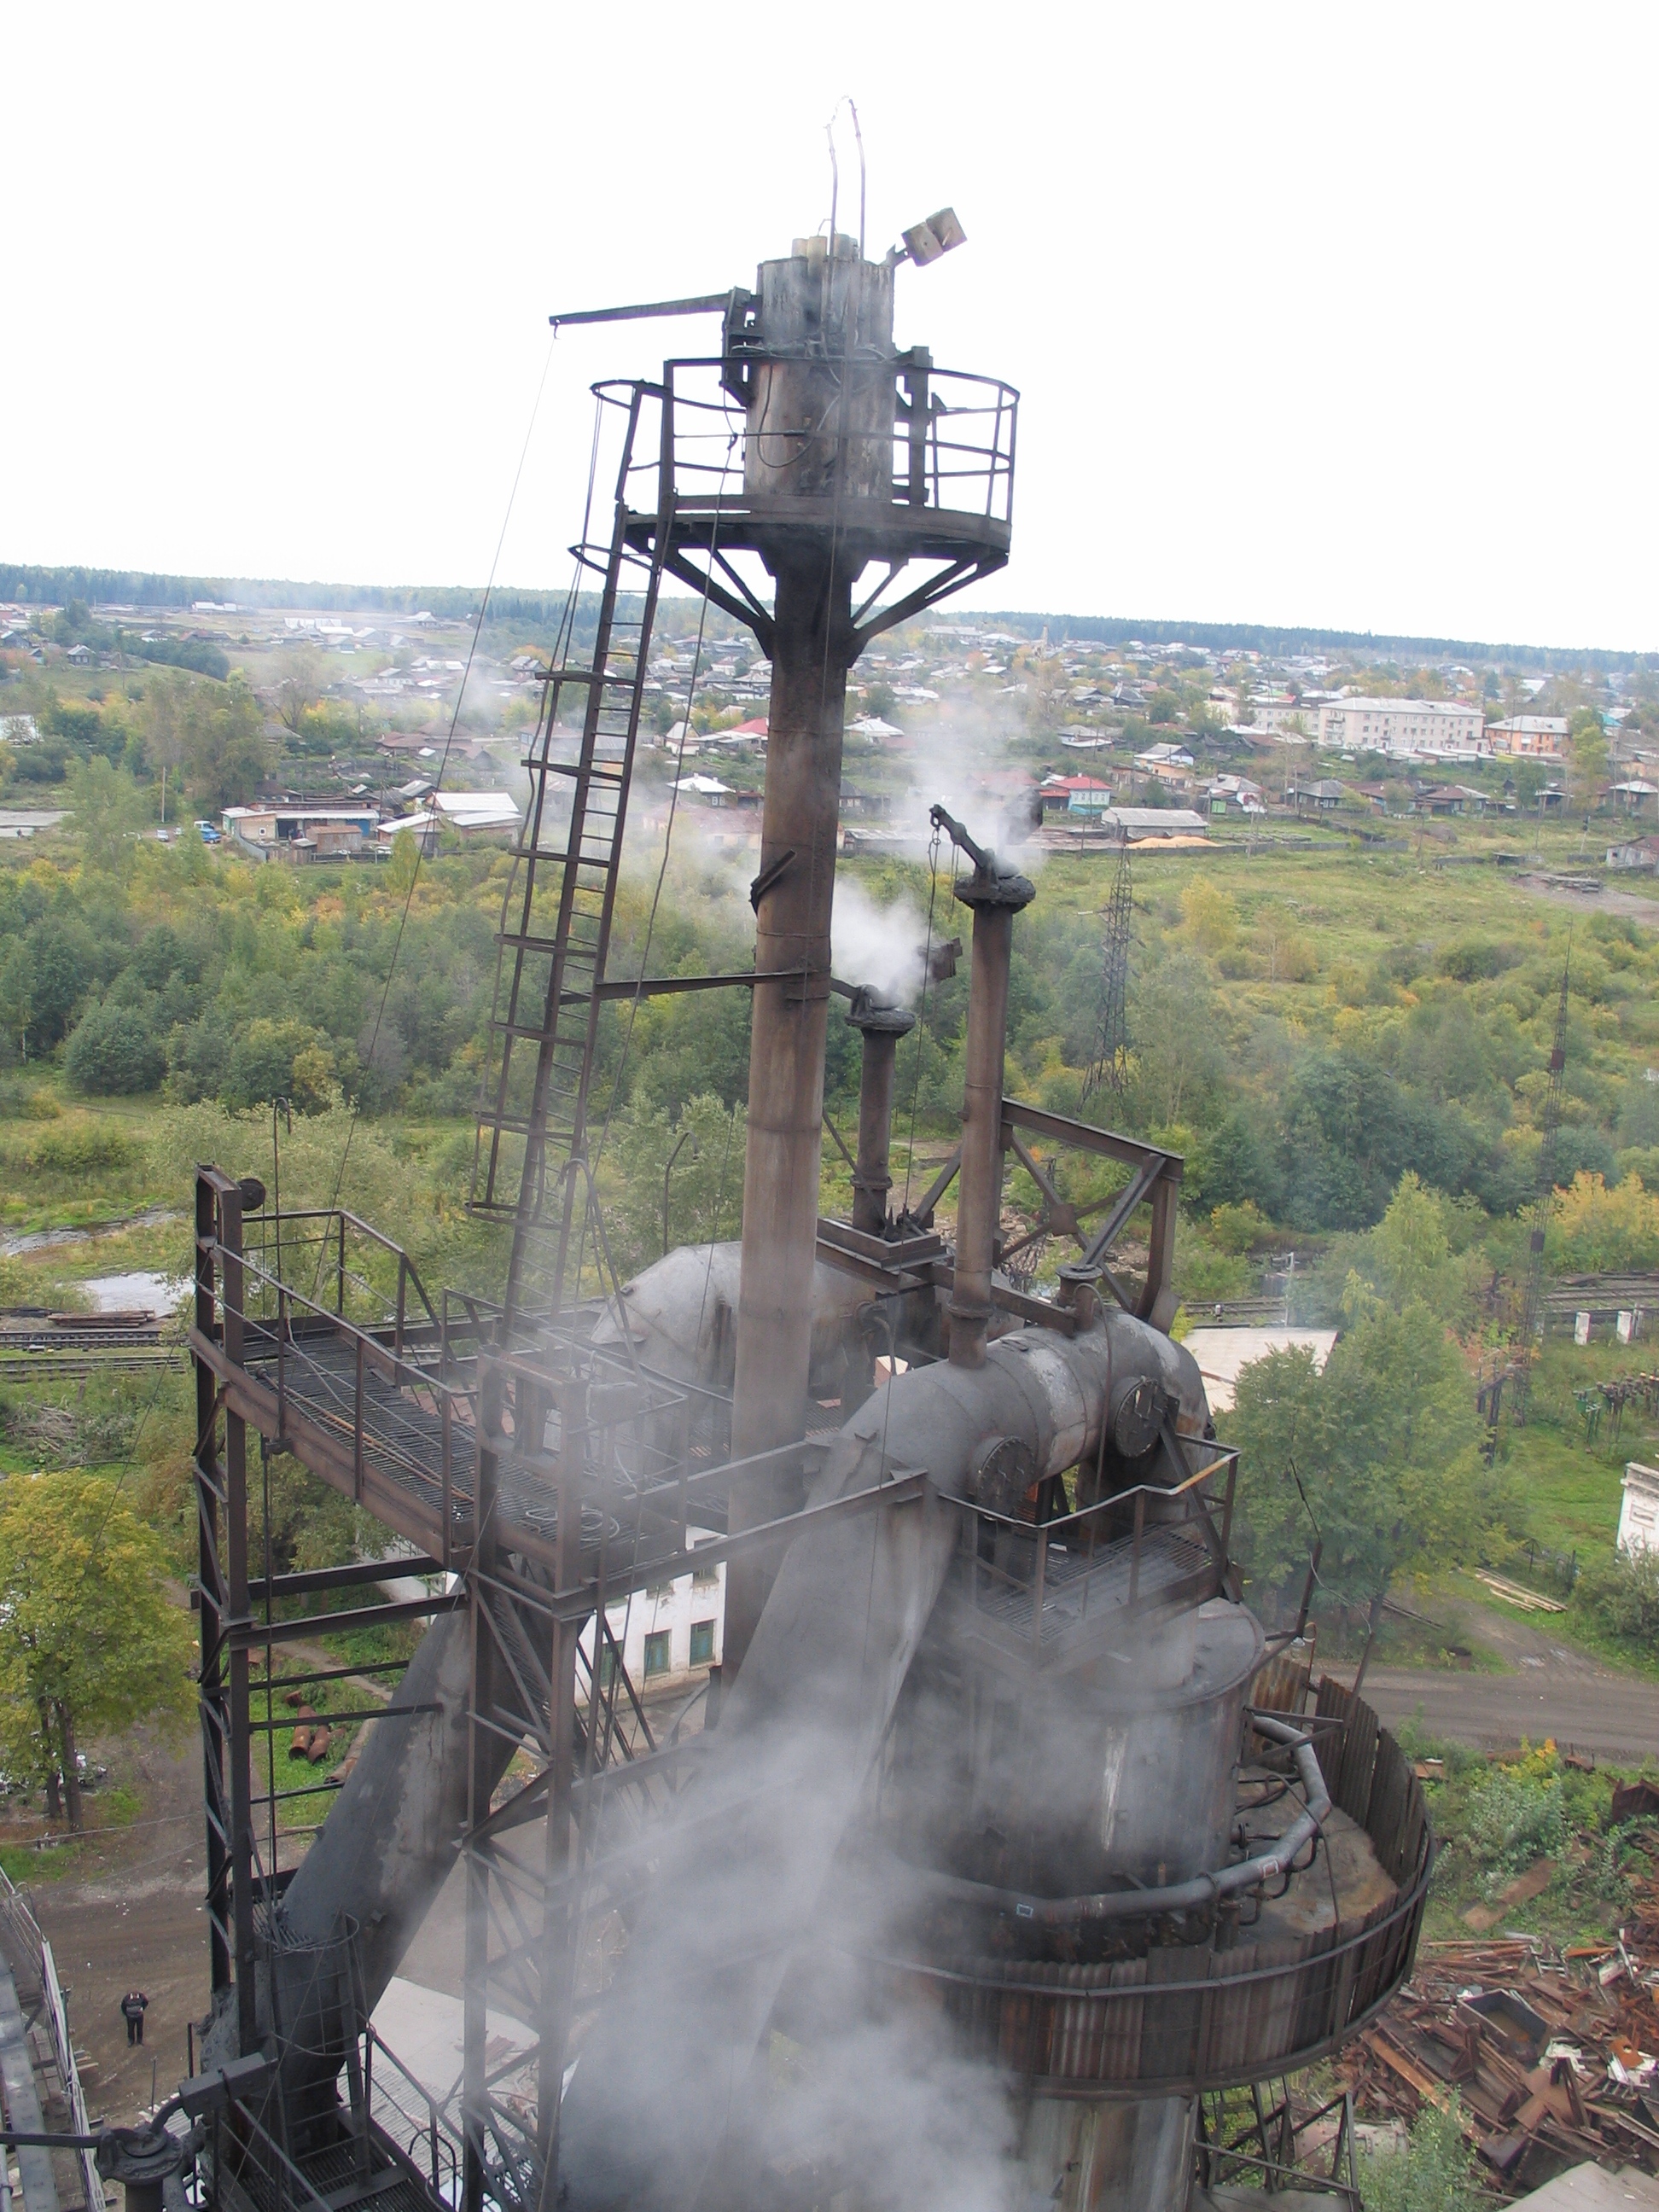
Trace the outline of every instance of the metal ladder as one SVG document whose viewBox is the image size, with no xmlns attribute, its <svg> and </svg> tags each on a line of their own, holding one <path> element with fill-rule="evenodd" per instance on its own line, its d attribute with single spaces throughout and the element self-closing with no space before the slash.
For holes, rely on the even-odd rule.
<svg viewBox="0 0 1659 2212">
<path fill-rule="evenodd" d="M 532 790 L 503 909 L 488 1061 L 477 1124 L 471 1206 L 478 1215 L 513 1220 L 514 1237 L 500 1334 L 503 1345 L 526 1319 L 556 1314 L 564 1301 L 573 1225 L 585 1219 L 568 1164 L 584 1154 L 597 1030 L 661 562 L 629 547 L 627 488 L 645 389 L 635 385 L 629 400 L 610 546 L 586 543 L 574 549 L 580 568 L 603 569 L 604 581 L 591 659 L 573 665 L 574 587 L 526 762 Z M 574 761 L 559 759 L 558 708 L 567 690 L 585 692 L 580 743 Z M 623 606 L 624 582 L 637 569 L 637 605 Z"/>
</svg>

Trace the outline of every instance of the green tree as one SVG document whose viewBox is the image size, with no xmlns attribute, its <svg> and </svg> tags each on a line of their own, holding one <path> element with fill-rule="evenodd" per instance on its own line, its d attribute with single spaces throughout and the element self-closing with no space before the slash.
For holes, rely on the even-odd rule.
<svg viewBox="0 0 1659 2212">
<path fill-rule="evenodd" d="M 321 656 L 315 647 L 303 644 L 288 650 L 283 656 L 277 689 L 277 709 L 280 720 L 292 733 L 300 734 L 304 713 L 318 701 L 322 688 L 323 671 Z"/>
<path fill-rule="evenodd" d="M 603 1186 L 612 1254 L 618 1268 L 629 1273 L 659 1258 L 665 1249 L 716 1241 L 738 1235 L 741 1225 L 744 1131 L 742 1109 L 730 1109 L 718 1095 L 704 1093 L 688 1098 L 673 1121 L 665 1109 L 640 1101 L 618 1118 L 605 1158 Z M 666 1247 L 663 1240 L 664 1173 L 667 1172 L 668 1232 Z"/>
<path fill-rule="evenodd" d="M 1213 957 L 1229 949 L 1236 937 L 1239 912 L 1231 896 L 1206 876 L 1197 876 L 1185 887 L 1180 898 L 1184 925 L 1200 948 Z"/>
<path fill-rule="evenodd" d="M 142 726 L 143 744 L 147 762 L 161 783 L 161 818 L 166 820 L 167 780 L 180 768 L 185 756 L 184 725 L 190 687 L 187 679 L 175 673 L 156 674 L 147 682 Z M 175 803 L 179 794 L 176 779 L 173 788 Z M 180 816 L 181 808 L 176 802 L 173 808 L 175 819 Z"/>
<path fill-rule="evenodd" d="M 148 811 L 132 775 L 100 757 L 71 766 L 67 780 L 70 806 L 88 864 L 102 873 L 118 874 L 129 868 L 133 857 L 132 836 Z"/>
<path fill-rule="evenodd" d="M 1568 777 L 1570 799 L 1576 811 L 1590 811 L 1599 801 L 1607 774 L 1608 750 L 1605 731 L 1599 713 L 1591 707 L 1578 708 L 1571 719 L 1568 739 Z"/>
<path fill-rule="evenodd" d="M 106 971 L 92 931 L 72 908 L 59 907 L 34 923 L 24 940 L 28 958 L 27 1048 L 38 1054 L 58 1044 L 72 1027 L 76 1011 L 87 994 Z"/>
<path fill-rule="evenodd" d="M 105 1003 L 88 1012 L 70 1037 L 64 1058 L 70 1081 L 76 1090 L 90 1095 L 130 1095 L 155 1091 L 161 1084 L 166 1066 L 166 1052 L 145 1007 L 129 1004 Z"/>
<path fill-rule="evenodd" d="M 1176 954 L 1138 972 L 1132 962 L 1130 1033 L 1134 1041 L 1132 1062 L 1133 1091 L 1144 1121 L 1167 1127 L 1196 1114 L 1198 1101 L 1221 1080 L 1225 1066 L 1212 994 L 1202 963 L 1188 955 Z"/>
<path fill-rule="evenodd" d="M 1033 655 L 1024 669 L 1027 685 L 1025 708 L 1028 726 L 1034 735 L 1044 735 L 1060 726 L 1068 704 L 1068 682 L 1060 657 Z"/>
<path fill-rule="evenodd" d="M 1243 1370 L 1226 1431 L 1243 1453 L 1240 1495 L 1243 1554 L 1260 1591 L 1278 1596 L 1299 1589 L 1313 1540 L 1310 1510 L 1323 1540 L 1321 1579 L 1328 1590 L 1351 1601 L 1367 1601 L 1386 1588 L 1394 1574 L 1419 1558 L 1443 1564 L 1463 1554 L 1497 1516 L 1501 1500 L 1480 1462 L 1473 1390 L 1458 1351 L 1437 1317 L 1415 1299 L 1401 1313 L 1374 1301 L 1333 1350 L 1322 1376 L 1305 1347 L 1275 1352 Z"/>
<path fill-rule="evenodd" d="M 1453 1249 L 1449 1223 L 1449 1203 L 1424 1183 L 1415 1172 L 1408 1170 L 1401 1177 L 1388 1208 L 1371 1237 L 1381 1286 L 1393 1303 L 1401 1308 L 1417 1299 L 1445 1321 L 1456 1322 L 1468 1304 L 1468 1269 Z"/>
<path fill-rule="evenodd" d="M 87 700 L 75 698 L 63 699 L 50 695 L 37 716 L 40 728 L 48 734 L 90 751 L 104 732 L 104 719 L 98 707 Z"/>
<path fill-rule="evenodd" d="M 419 872 L 420 854 L 415 834 L 408 830 L 398 830 L 393 835 L 391 852 L 386 872 L 386 879 L 390 890 L 398 896 L 406 896 L 412 888 Z"/>
<path fill-rule="evenodd" d="M 25 1772 L 46 1789 L 52 1810 L 60 1785 L 71 1829 L 82 1826 L 77 1755 L 79 1741 L 151 1718 L 181 1731 L 193 1703 L 188 1670 L 192 1643 L 187 1615 L 167 1599 L 161 1545 L 102 1478 L 76 1472 L 12 1476 L 0 1486 L 0 1749 L 10 1771 Z"/>
<path fill-rule="evenodd" d="M 184 753 L 193 793 L 207 813 L 216 813 L 227 806 L 252 799 L 271 763 L 271 749 L 264 736 L 261 712 L 252 691 L 240 677 L 234 675 L 223 685 L 203 680 L 191 686 L 183 723 Z"/>
<path fill-rule="evenodd" d="M 0 946 L 0 1031 L 4 1034 L 9 1049 L 15 1043 L 19 1058 L 27 1058 L 29 1025 L 33 1011 L 33 963 L 29 945 L 21 939 L 14 939 Z"/>
<path fill-rule="evenodd" d="M 234 1110 L 246 1110 L 276 1097 L 289 1097 L 303 1110 L 325 1107 L 333 1063 L 314 1032 L 304 1024 L 260 1018 L 248 1024 L 235 1038 L 219 1096 Z M 297 1062 L 304 1062 L 296 1085 Z"/>
</svg>

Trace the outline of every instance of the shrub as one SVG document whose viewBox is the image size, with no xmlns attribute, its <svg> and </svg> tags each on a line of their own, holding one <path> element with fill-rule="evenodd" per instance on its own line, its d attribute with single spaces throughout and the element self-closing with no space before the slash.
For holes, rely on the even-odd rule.
<svg viewBox="0 0 1659 2212">
<path fill-rule="evenodd" d="M 312 1080 L 320 1068 L 324 1091 L 332 1063 L 323 1068 L 316 1033 L 304 1024 L 260 1018 L 253 1021 L 234 1040 L 219 1095 L 233 1110 L 246 1110 L 277 1097 L 288 1097 L 302 1109 L 313 1102 L 309 1095 Z M 296 1059 L 306 1061 L 307 1097 L 296 1094 Z"/>
<path fill-rule="evenodd" d="M 1632 1174 L 1611 1190 L 1601 1174 L 1577 1173 L 1559 1196 L 1548 1232 L 1548 1265 L 1563 1272 L 1586 1273 L 1622 1268 L 1650 1268 L 1659 1263 L 1659 1199 L 1647 1193 L 1639 1176 Z"/>
<path fill-rule="evenodd" d="M 46 1121 L 57 1119 L 62 1109 L 49 1091 L 27 1087 L 21 1078 L 0 1079 L 0 1121 Z"/>
<path fill-rule="evenodd" d="M 1606 1563 L 1587 1565 L 1581 1570 L 1574 1594 L 1574 1604 L 1606 1633 L 1650 1647 L 1659 1632 L 1659 1556 L 1642 1549 L 1633 1553 L 1620 1553 Z"/>
<path fill-rule="evenodd" d="M 1473 2212 L 1487 2201 L 1480 2191 L 1474 2156 L 1464 2142 L 1455 2103 L 1446 2112 L 1426 2105 L 1412 2125 L 1407 2147 L 1400 2152 L 1363 2156 L 1359 2171 L 1363 2197 L 1369 2212 Z"/>
<path fill-rule="evenodd" d="M 104 1004 L 88 1012 L 72 1032 L 65 1049 L 65 1068 L 72 1086 L 90 1095 L 129 1095 L 153 1091 L 159 1086 L 166 1066 L 165 1051 L 145 1012 L 131 1006 Z"/>
<path fill-rule="evenodd" d="M 1195 1231 L 1177 1241 L 1176 1279 L 1180 1295 L 1188 1304 L 1200 1307 L 1249 1295 L 1254 1274 L 1245 1259 L 1219 1248 Z"/>
<path fill-rule="evenodd" d="M 1241 1255 L 1266 1242 L 1271 1234 L 1271 1224 L 1260 1207 L 1249 1199 L 1238 1202 L 1224 1202 L 1216 1205 L 1209 1217 L 1208 1231 L 1211 1241 L 1225 1253 Z"/>
<path fill-rule="evenodd" d="M 1436 963 L 1438 974 L 1466 983 L 1494 977 L 1517 963 L 1522 956 L 1518 949 L 1510 944 L 1473 937 L 1452 944 L 1442 951 Z"/>
<path fill-rule="evenodd" d="M 1559 1852 L 1565 1841 L 1565 1821 L 1561 1779 L 1549 1758 L 1541 1754 L 1524 1758 L 1515 1765 L 1495 1766 L 1470 1795 L 1463 1839 L 1469 1851 L 1486 1870 L 1489 1887 L 1497 1886 L 1542 1856 Z"/>
<path fill-rule="evenodd" d="M 1595 1175 L 1610 1187 L 1619 1180 L 1613 1146 L 1605 1132 L 1592 1122 L 1563 1123 L 1557 1133 L 1554 1162 L 1555 1183 L 1564 1188 L 1582 1175 Z"/>
<path fill-rule="evenodd" d="M 125 1167 L 136 1158 L 133 1146 L 121 1129 L 95 1121 L 74 1119 L 59 1127 L 46 1127 L 30 1146 L 30 1160 L 35 1168 L 73 1176 Z"/>
</svg>

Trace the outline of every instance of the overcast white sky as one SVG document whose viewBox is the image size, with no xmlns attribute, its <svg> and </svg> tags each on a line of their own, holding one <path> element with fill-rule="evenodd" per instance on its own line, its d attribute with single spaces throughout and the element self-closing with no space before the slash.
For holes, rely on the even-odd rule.
<svg viewBox="0 0 1659 2212">
<path fill-rule="evenodd" d="M 823 120 L 842 93 L 859 100 L 869 160 L 871 250 L 944 201 L 957 205 L 970 242 L 943 264 L 900 275 L 899 341 L 930 343 L 940 364 L 995 371 L 1023 390 L 1014 556 L 982 604 L 1173 619 L 1255 620 L 1551 643 L 1659 647 L 1649 521 L 1656 508 L 1653 94 L 1659 15 L 1651 6 L 1171 4 L 730 10 L 685 6 L 162 6 L 10 9 L 0 157 L 7 255 L 0 354 L 0 558 L 307 579 L 477 583 L 488 573 L 547 347 L 550 309 L 726 288 L 828 215 Z M 592 379 L 644 369 L 713 325 L 623 326 L 560 337 L 501 568 L 505 583 L 562 585 L 586 466 Z"/>
</svg>

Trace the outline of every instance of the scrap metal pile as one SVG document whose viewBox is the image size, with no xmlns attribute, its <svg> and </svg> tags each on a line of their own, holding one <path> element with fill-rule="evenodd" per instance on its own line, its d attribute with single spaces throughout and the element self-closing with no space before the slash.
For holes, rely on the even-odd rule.
<svg viewBox="0 0 1659 2212">
<path fill-rule="evenodd" d="M 1505 2197 L 1540 2185 L 1563 2166 L 1590 2160 L 1659 2172 L 1659 1881 L 1646 1887 L 1637 1919 L 1606 1942 L 1556 1951 L 1538 1938 L 1519 1937 L 1423 1944 L 1412 1979 L 1346 2052 L 1340 2069 L 1362 2114 L 1412 2120 L 1426 2102 L 1447 2109 L 1456 2099 L 1466 2136 Z"/>
</svg>

